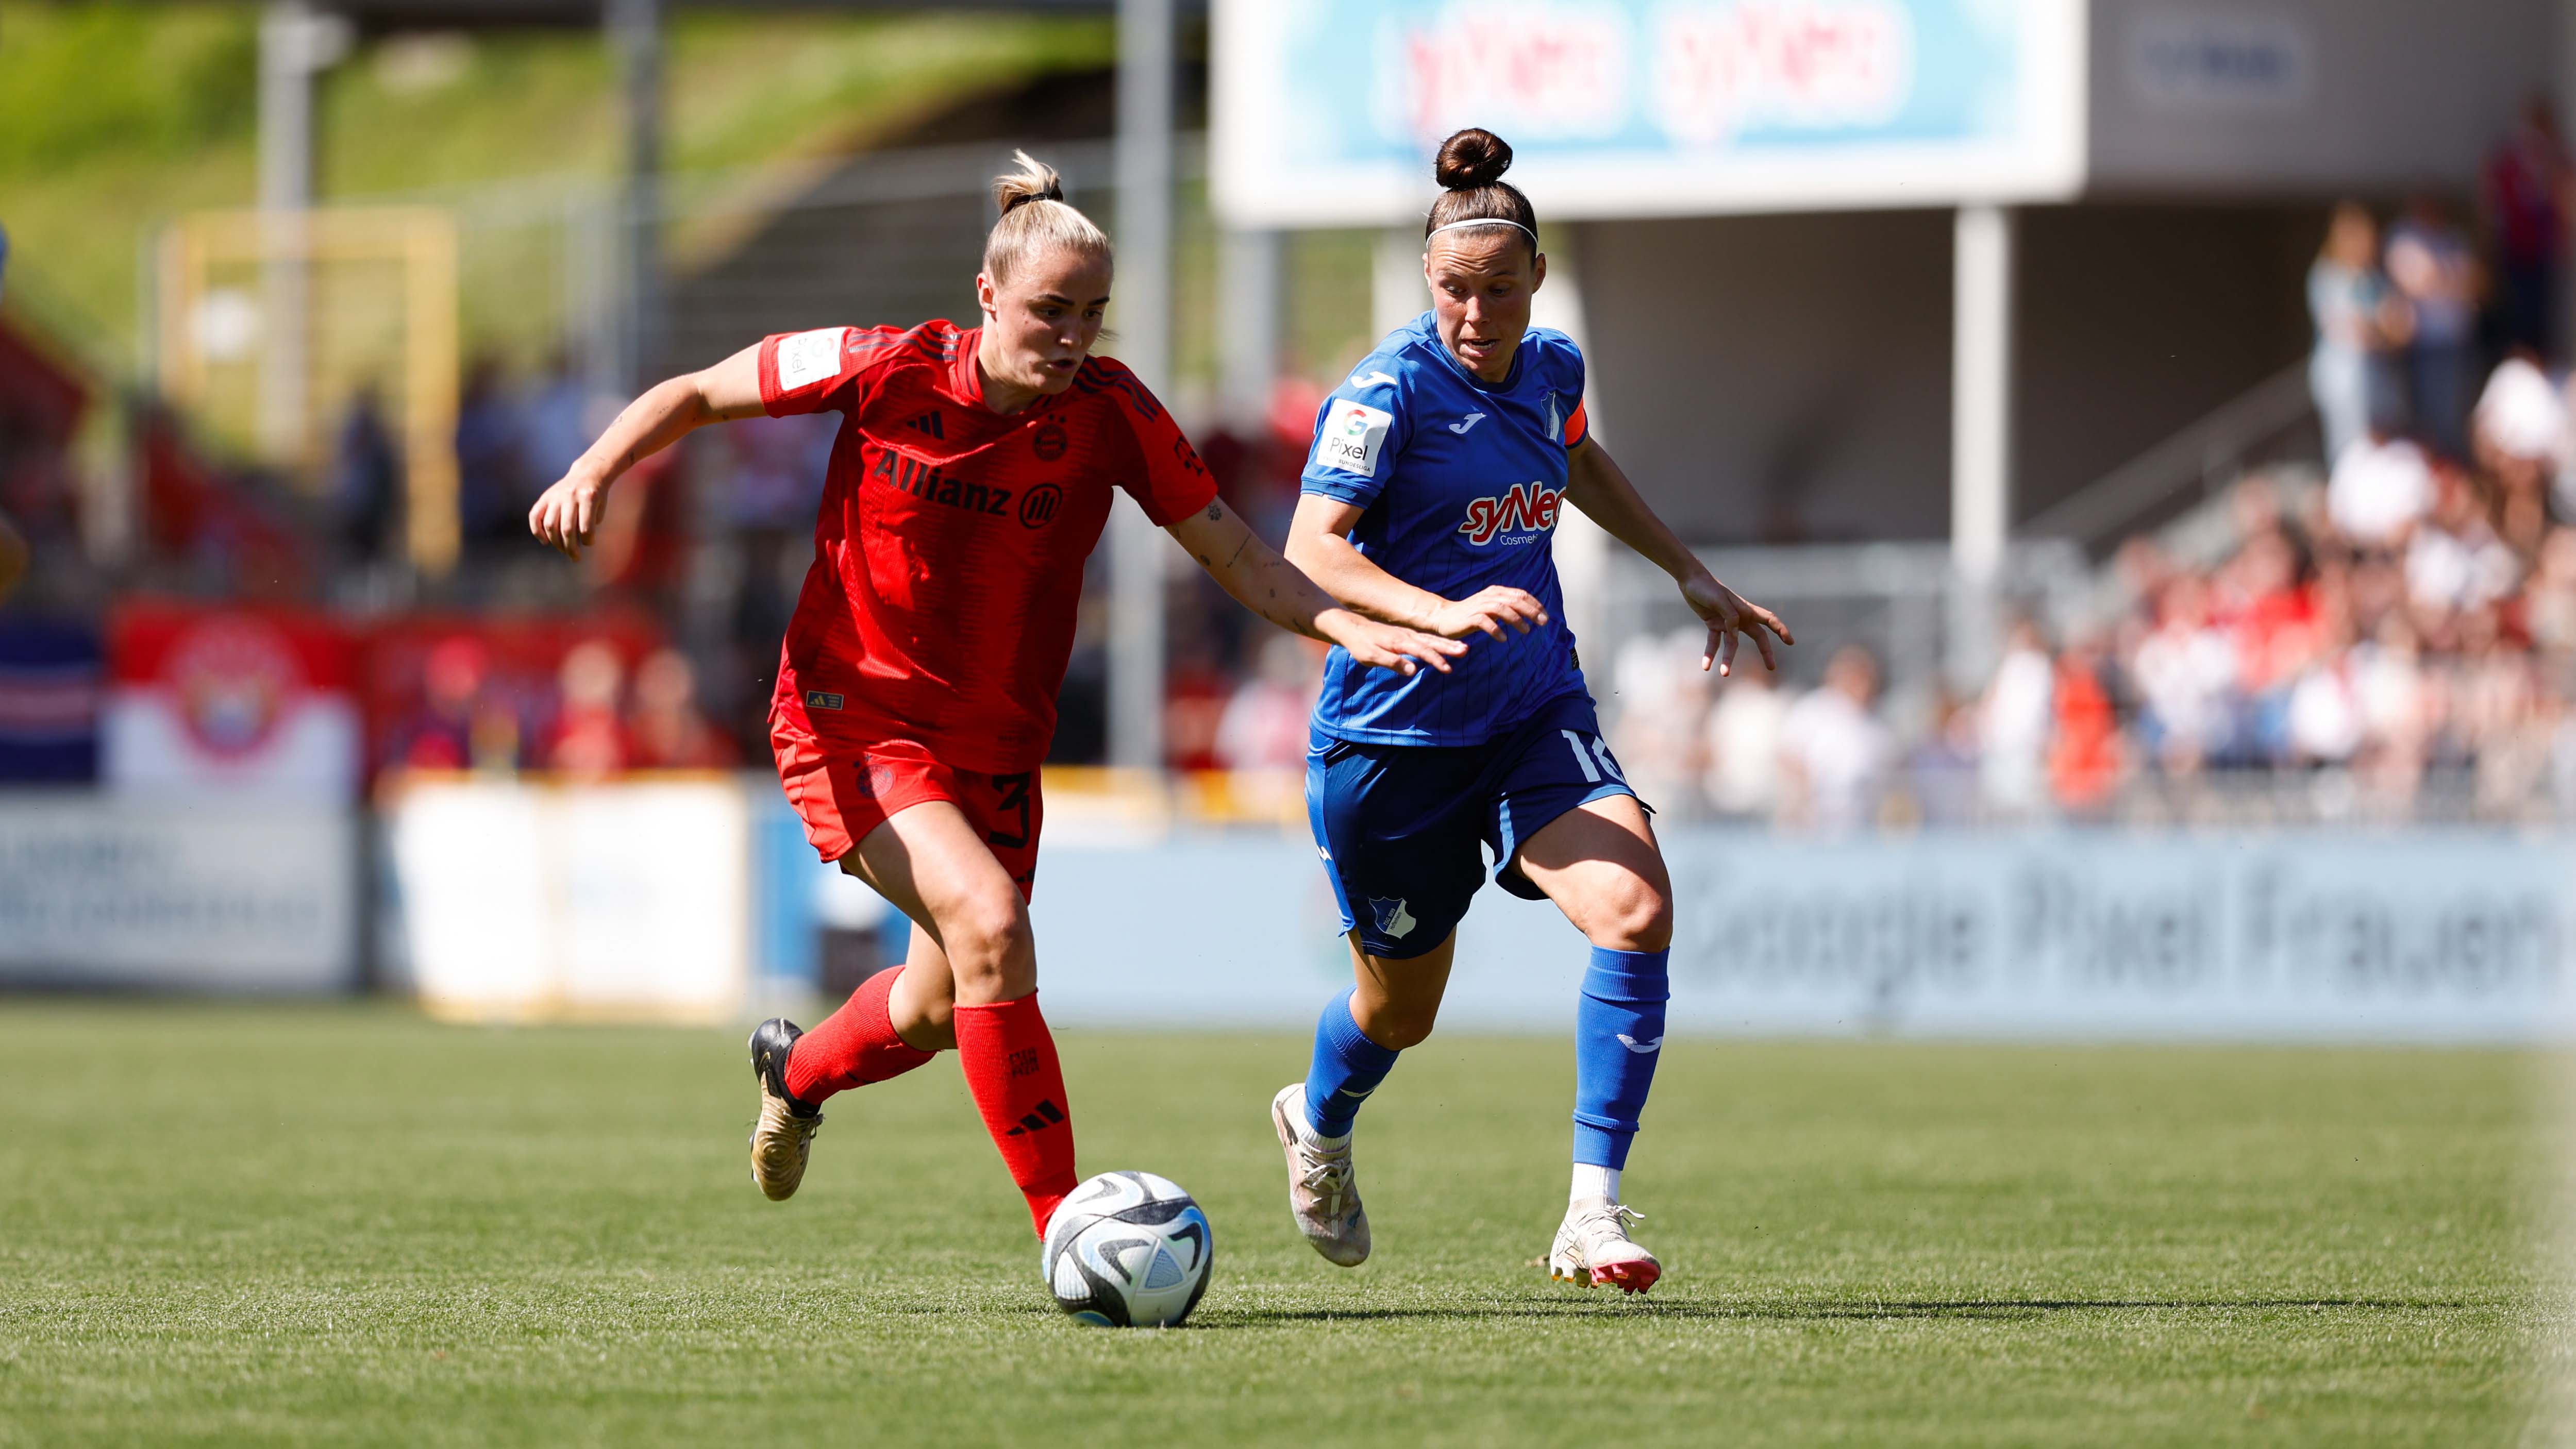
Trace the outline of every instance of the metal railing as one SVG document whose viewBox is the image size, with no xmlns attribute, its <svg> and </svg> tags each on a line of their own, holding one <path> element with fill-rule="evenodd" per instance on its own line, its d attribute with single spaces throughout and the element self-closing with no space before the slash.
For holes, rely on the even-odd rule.
<svg viewBox="0 0 2576 1449">
<path fill-rule="evenodd" d="M 2307 362 L 2303 359 L 2249 389 L 2102 478 L 2030 518 L 2014 530 L 2020 537 L 2071 539 L 2098 553 L 2121 537 L 2166 520 L 2187 507 L 2210 500 L 2264 456 L 2268 445 L 2277 444 L 2314 416 Z"/>
</svg>

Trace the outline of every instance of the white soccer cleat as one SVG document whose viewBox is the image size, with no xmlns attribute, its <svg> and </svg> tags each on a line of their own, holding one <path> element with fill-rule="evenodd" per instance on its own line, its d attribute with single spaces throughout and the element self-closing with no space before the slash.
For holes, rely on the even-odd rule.
<svg viewBox="0 0 2576 1449">
<path fill-rule="evenodd" d="M 784 1070 L 789 1053 L 801 1033 L 794 1023 L 775 1017 L 756 1029 L 749 1042 L 752 1063 L 760 1088 L 760 1112 L 749 1142 L 753 1179 L 767 1198 L 779 1202 L 795 1194 L 806 1169 L 812 1138 L 824 1119 L 817 1108 L 790 1095 L 785 1085 Z"/>
<path fill-rule="evenodd" d="M 1649 1251 L 1629 1238 L 1627 1223 L 1642 1219 L 1642 1213 L 1604 1198 L 1589 1198 L 1572 1203 L 1556 1235 L 1547 1260 L 1551 1278 L 1588 1287 L 1611 1284 L 1630 1294 L 1642 1294 L 1652 1287 L 1660 1275 L 1660 1263 Z"/>
<path fill-rule="evenodd" d="M 1352 1267 L 1365 1261 L 1371 1250 L 1370 1230 L 1357 1190 L 1349 1140 L 1329 1149 L 1318 1146 L 1306 1119 L 1304 1083 L 1286 1086 L 1274 1098 L 1271 1115 L 1286 1159 L 1289 1176 L 1289 1203 L 1300 1231 L 1320 1255 L 1339 1266 Z"/>
</svg>

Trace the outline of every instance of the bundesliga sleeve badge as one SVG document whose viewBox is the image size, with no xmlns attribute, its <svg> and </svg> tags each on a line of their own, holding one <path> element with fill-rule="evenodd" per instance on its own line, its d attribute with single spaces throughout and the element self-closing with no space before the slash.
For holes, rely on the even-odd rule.
<svg viewBox="0 0 2576 1449">
<path fill-rule="evenodd" d="M 1348 399 L 1334 399 L 1318 435 L 1313 460 L 1314 464 L 1374 478 L 1379 454 L 1393 419 L 1391 413 Z"/>
</svg>

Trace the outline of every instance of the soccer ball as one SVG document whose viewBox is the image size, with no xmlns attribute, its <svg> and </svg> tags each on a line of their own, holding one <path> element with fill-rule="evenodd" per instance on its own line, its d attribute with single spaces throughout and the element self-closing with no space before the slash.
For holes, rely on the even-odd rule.
<svg viewBox="0 0 2576 1449">
<path fill-rule="evenodd" d="M 1058 1305 L 1081 1322 L 1103 1326 L 1175 1326 L 1193 1310 L 1208 1284 L 1213 1256 L 1212 1234 L 1205 1213 L 1179 1185 L 1150 1173 L 1123 1171 L 1100 1174 L 1079 1185 L 1059 1206 L 1050 1220 L 1042 1249 L 1041 1272 Z"/>
</svg>

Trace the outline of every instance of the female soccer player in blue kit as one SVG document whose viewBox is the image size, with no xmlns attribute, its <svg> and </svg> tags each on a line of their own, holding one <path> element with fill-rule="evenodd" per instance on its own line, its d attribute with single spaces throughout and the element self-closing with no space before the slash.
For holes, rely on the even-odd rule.
<svg viewBox="0 0 2576 1449">
<path fill-rule="evenodd" d="M 1704 666 L 1730 672 L 1740 632 L 1751 637 L 1769 668 L 1788 628 L 1721 585 L 1651 511 L 1586 427 L 1583 355 L 1563 333 L 1529 326 L 1531 296 L 1546 279 L 1530 202 L 1502 179 L 1512 152 L 1492 133 L 1469 128 L 1443 142 L 1434 172 L 1445 190 L 1427 218 L 1425 267 L 1434 309 L 1387 337 L 1322 407 L 1286 557 L 1356 613 L 1450 637 L 1490 636 L 1446 674 L 1385 675 L 1331 653 L 1307 756 L 1309 816 L 1351 940 L 1356 986 L 1323 1009 L 1307 1078 L 1278 1092 L 1271 1113 L 1289 1166 L 1291 1210 L 1307 1239 L 1332 1263 L 1356 1266 L 1371 1250 L 1349 1145 L 1356 1112 L 1406 1049 L 1429 1036 L 1451 967 L 1457 926 L 1484 877 L 1480 843 L 1493 849 L 1496 881 L 1515 895 L 1553 900 L 1592 945 L 1578 1010 L 1572 1194 L 1547 1260 L 1552 1278 L 1643 1293 L 1661 1273 L 1655 1257 L 1630 1239 L 1618 1185 L 1662 1043 L 1672 919 L 1669 879 L 1646 814 L 1602 739 L 1564 616 L 1549 540 L 1567 502 L 1672 575 L 1710 631 Z"/>
</svg>

